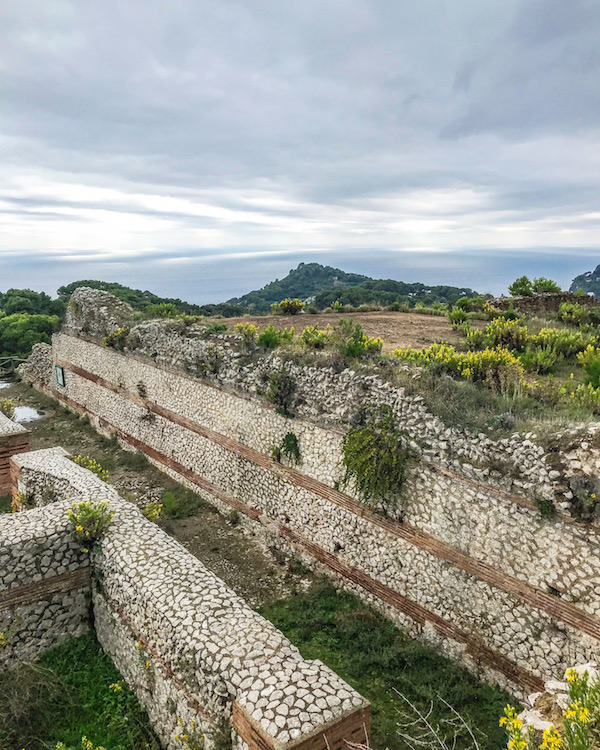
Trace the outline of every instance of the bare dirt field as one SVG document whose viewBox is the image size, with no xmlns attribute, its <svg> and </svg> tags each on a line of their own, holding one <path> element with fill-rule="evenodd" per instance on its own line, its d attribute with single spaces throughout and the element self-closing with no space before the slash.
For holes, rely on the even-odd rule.
<svg viewBox="0 0 600 750">
<path fill-rule="evenodd" d="M 387 312 L 372 312 L 366 313 L 339 314 L 339 313 L 302 314 L 294 316 L 246 316 L 235 318 L 228 318 L 223 321 L 232 329 L 237 323 L 252 323 L 262 328 L 271 324 L 279 329 L 293 326 L 297 335 L 308 325 L 325 329 L 328 324 L 334 326 L 342 318 L 351 319 L 360 324 L 367 335 L 373 337 L 380 336 L 384 342 L 383 352 L 390 352 L 399 347 L 410 345 L 414 347 L 421 348 L 440 341 L 455 344 L 465 341 L 454 331 L 447 317 L 427 315 L 415 313 Z"/>
</svg>

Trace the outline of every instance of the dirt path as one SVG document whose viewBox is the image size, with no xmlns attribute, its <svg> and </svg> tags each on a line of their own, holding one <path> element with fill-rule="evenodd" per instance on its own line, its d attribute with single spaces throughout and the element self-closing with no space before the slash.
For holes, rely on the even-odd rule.
<svg viewBox="0 0 600 750">
<path fill-rule="evenodd" d="M 61 446 L 74 455 L 88 455 L 99 461 L 109 472 L 109 481 L 124 498 L 140 506 L 152 500 L 161 499 L 165 492 L 170 492 L 176 502 L 189 504 L 191 496 L 194 505 L 193 514 L 183 518 L 160 519 L 159 524 L 231 588 L 245 598 L 251 607 L 256 608 L 287 596 L 298 586 L 303 587 L 309 583 L 310 578 L 303 569 L 273 555 L 238 526 L 222 515 L 208 502 L 200 500 L 164 475 L 140 454 L 131 454 L 121 449 L 114 441 L 101 437 L 87 422 L 74 415 L 54 401 L 24 383 L 10 382 L 9 387 L 1 389 L 2 397 L 13 399 L 15 405 L 28 406 L 37 410 L 43 418 L 25 425 L 29 430 L 32 450 Z"/>
<path fill-rule="evenodd" d="M 390 352 L 399 347 L 409 345 L 420 348 L 427 346 L 435 342 L 444 341 L 453 345 L 464 340 L 453 329 L 447 317 L 408 313 L 384 312 L 340 314 L 333 313 L 305 314 L 294 316 L 247 316 L 222 320 L 232 330 L 238 322 L 252 323 L 262 328 L 271 324 L 280 329 L 293 326 L 297 335 L 308 325 L 325 329 L 328 324 L 334 326 L 341 319 L 352 319 L 360 324 L 367 335 L 373 337 L 381 336 L 384 342 L 383 352 Z"/>
</svg>

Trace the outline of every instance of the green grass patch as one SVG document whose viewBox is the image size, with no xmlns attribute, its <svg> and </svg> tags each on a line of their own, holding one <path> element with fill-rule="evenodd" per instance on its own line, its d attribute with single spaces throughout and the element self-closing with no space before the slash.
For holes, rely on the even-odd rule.
<svg viewBox="0 0 600 750">
<path fill-rule="evenodd" d="M 11 496 L 0 496 L 0 513 L 10 513 L 12 509 L 11 506 Z"/>
<path fill-rule="evenodd" d="M 198 513 L 200 509 L 206 506 L 206 501 L 195 493 L 180 486 L 174 485 L 172 488 L 164 491 L 160 499 L 163 506 L 162 517 L 169 519 L 185 519 Z"/>
<path fill-rule="evenodd" d="M 433 703 L 432 723 L 451 722 L 456 718 L 443 700 L 459 711 L 478 739 L 481 750 L 496 750 L 506 744 L 505 732 L 497 724 L 507 702 L 515 704 L 513 697 L 501 690 L 481 683 L 473 676 L 429 647 L 411 639 L 386 619 L 348 593 L 338 592 L 328 583 L 318 582 L 308 591 L 263 607 L 260 612 L 288 636 L 307 659 L 320 659 L 369 700 L 372 708 L 372 746 L 378 749 L 404 750 L 410 746 L 398 734 L 398 724 L 408 721 L 407 704 L 400 694 L 404 695 L 420 710 L 427 714 Z M 472 747 L 472 741 L 463 728 L 457 736 L 456 750 Z"/>
<path fill-rule="evenodd" d="M 160 750 L 160 745 L 150 725 L 145 711 L 124 682 L 110 659 L 102 650 L 94 633 L 90 633 L 74 638 L 44 654 L 35 664 L 22 665 L 8 672 L 0 673 L 0 747 L 4 750 L 46 750 L 62 740 L 67 746 L 80 746 L 81 737 L 85 734 L 96 746 L 101 745 L 110 750 Z M 120 686 L 120 690 L 110 689 L 115 684 Z"/>
</svg>

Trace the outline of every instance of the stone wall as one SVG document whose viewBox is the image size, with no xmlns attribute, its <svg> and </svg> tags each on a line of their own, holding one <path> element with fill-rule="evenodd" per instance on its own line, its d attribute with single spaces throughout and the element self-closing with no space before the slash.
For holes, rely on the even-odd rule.
<svg viewBox="0 0 600 750">
<path fill-rule="evenodd" d="M 14 422 L 0 411 L 0 496 L 9 495 L 11 490 L 11 484 L 9 462 L 12 455 L 29 450 L 29 431 L 21 425 Z"/>
<path fill-rule="evenodd" d="M 548 292 L 528 296 L 502 297 L 491 300 L 491 304 L 495 307 L 501 310 L 507 310 L 511 302 L 514 306 L 514 310 L 523 314 L 536 315 L 547 315 L 557 313 L 562 303 L 578 304 L 582 306 L 589 307 L 598 305 L 598 301 L 594 296 L 586 295 L 576 295 L 570 292 L 558 292 L 556 293 Z"/>
<path fill-rule="evenodd" d="M 47 508 L 32 509 L 24 513 L 0 515 L 0 634 L 0 670 L 25 660 L 29 660 L 51 647 L 88 630 L 90 622 L 90 600 L 89 593 L 90 573 L 89 558 L 71 538 L 66 517 L 67 502 L 61 501 Z"/>
<path fill-rule="evenodd" d="M 53 504 L 7 518 L 19 549 L 29 529 L 45 529 L 60 523 L 64 548 L 74 548 L 65 529 L 66 510 L 72 500 L 107 500 L 115 514 L 100 549 L 91 555 L 93 611 L 96 631 L 100 642 L 148 712 L 149 718 L 165 747 L 171 750 L 200 745 L 199 737 L 204 734 L 209 748 L 231 739 L 238 748 L 300 748 L 341 750 L 345 739 L 362 741 L 369 726 L 369 707 L 359 695 L 320 661 L 306 660 L 277 629 L 251 609 L 187 551 L 95 475 L 71 462 L 60 448 L 26 453 L 13 459 L 17 487 L 35 505 Z M 38 545 L 43 560 L 50 556 L 45 535 Z M 52 557 L 61 560 L 63 547 L 52 546 Z M 187 733 L 190 744 L 177 737 Z"/>
<path fill-rule="evenodd" d="M 403 517 L 391 518 L 368 512 L 351 494 L 339 491 L 342 428 L 334 419 L 284 418 L 262 399 L 171 371 L 137 355 L 122 353 L 61 333 L 53 341 L 54 361 L 65 368 L 65 388 L 53 385 L 54 394 L 67 405 L 87 415 L 102 432 L 117 434 L 126 446 L 144 451 L 159 467 L 204 495 L 224 511 L 238 509 L 247 526 L 269 543 L 294 552 L 376 606 L 413 635 L 424 638 L 482 675 L 522 695 L 540 688 L 546 678 L 569 665 L 597 658 L 600 651 L 600 549 L 596 533 L 565 516 L 546 521 L 524 488 L 519 495 L 502 489 L 500 483 L 484 482 L 447 465 L 426 459 L 412 469 Z M 298 467 L 282 465 L 271 458 L 272 449 L 290 429 L 297 435 L 303 463 Z"/>
</svg>

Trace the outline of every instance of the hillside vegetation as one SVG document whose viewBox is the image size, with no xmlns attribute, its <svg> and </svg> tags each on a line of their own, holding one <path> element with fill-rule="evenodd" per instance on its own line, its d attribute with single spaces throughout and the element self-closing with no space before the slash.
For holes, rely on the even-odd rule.
<svg viewBox="0 0 600 750">
<path fill-rule="evenodd" d="M 296 269 L 292 269 L 284 279 L 273 281 L 260 289 L 248 293 L 238 298 L 232 298 L 228 302 L 256 312 L 268 312 L 271 304 L 287 298 L 299 298 L 304 300 L 313 297 L 322 291 L 354 285 L 370 279 L 366 276 L 345 272 L 339 269 L 317 263 L 300 263 Z"/>
<path fill-rule="evenodd" d="M 570 292 L 576 292 L 577 290 L 581 290 L 587 293 L 591 293 L 598 298 L 600 298 L 600 265 L 598 265 L 594 271 L 589 271 L 575 277 L 570 287 Z"/>
</svg>

